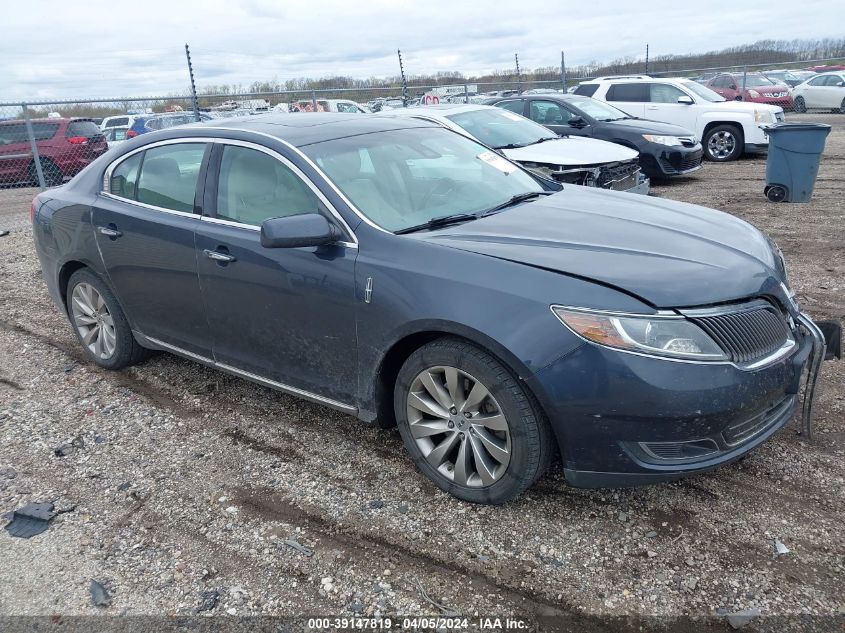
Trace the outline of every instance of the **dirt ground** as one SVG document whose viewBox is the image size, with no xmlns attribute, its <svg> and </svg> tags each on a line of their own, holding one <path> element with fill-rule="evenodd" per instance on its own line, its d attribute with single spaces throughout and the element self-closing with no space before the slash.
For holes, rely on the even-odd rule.
<svg viewBox="0 0 845 633">
<path fill-rule="evenodd" d="M 715 472 L 669 484 L 626 490 L 576 490 L 566 486 L 559 465 L 519 500 L 498 508 L 461 503 L 438 490 L 412 468 L 397 432 L 366 428 L 353 418 L 234 378 L 164 353 L 137 367 L 110 374 L 85 361 L 68 325 L 47 298 L 26 217 L 34 189 L 0 189 L 0 228 L 13 231 L 0 244 L 0 514 L 31 502 L 52 501 L 60 512 L 44 533 L 24 541 L 0 530 L 0 615 L 170 614 L 301 615 L 493 614 L 566 620 L 579 630 L 635 629 L 633 619 L 607 620 L 612 616 L 713 616 L 712 630 L 731 630 L 721 616 L 755 608 L 761 613 L 745 630 L 786 630 L 804 615 L 841 619 L 845 611 L 845 362 L 824 363 L 815 442 L 797 435 L 797 420 L 746 459 Z M 767 203 L 763 195 L 765 156 L 706 166 L 696 177 L 654 185 L 655 195 L 716 207 L 766 230 L 782 247 L 800 304 L 815 318 L 845 317 L 845 115 L 799 115 L 790 118 L 833 123 L 812 203 L 800 205 Z M 111 594 L 111 606 L 94 606 L 88 589 L 93 578 Z M 777 556 L 776 540 L 790 551 Z"/>
</svg>

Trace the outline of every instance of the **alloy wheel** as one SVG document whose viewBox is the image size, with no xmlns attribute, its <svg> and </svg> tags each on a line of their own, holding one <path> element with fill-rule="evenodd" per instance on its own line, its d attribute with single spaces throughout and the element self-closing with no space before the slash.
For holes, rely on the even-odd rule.
<svg viewBox="0 0 845 633">
<path fill-rule="evenodd" d="M 445 478 L 459 485 L 478 488 L 492 485 L 504 475 L 511 458 L 511 435 L 507 420 L 500 406 L 487 387 L 468 373 L 451 366 L 435 366 L 420 372 L 411 383 L 407 399 L 407 415 L 410 433 L 427 462 Z"/>
<path fill-rule="evenodd" d="M 708 151 L 713 158 L 718 159 L 724 159 L 730 155 L 734 150 L 736 145 L 736 137 L 730 132 L 726 130 L 720 130 L 709 137 L 708 142 Z"/>
<path fill-rule="evenodd" d="M 116 345 L 116 334 L 114 320 L 102 296 L 93 285 L 84 282 L 76 285 L 72 292 L 71 311 L 72 320 L 79 333 L 83 343 L 96 358 L 107 360 L 114 354 Z"/>
<path fill-rule="evenodd" d="M 806 105 L 803 97 L 800 96 L 795 98 L 793 105 L 794 110 L 798 113 L 802 113 L 806 111 Z"/>
</svg>

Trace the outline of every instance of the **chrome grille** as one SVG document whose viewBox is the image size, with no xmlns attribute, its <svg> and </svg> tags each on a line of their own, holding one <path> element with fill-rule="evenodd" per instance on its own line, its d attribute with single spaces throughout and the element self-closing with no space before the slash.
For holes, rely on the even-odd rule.
<svg viewBox="0 0 845 633">
<path fill-rule="evenodd" d="M 769 303 L 760 301 L 737 311 L 715 313 L 697 316 L 690 314 L 686 315 L 707 333 L 734 362 L 747 363 L 769 355 L 781 348 L 791 336 L 785 316 Z"/>
</svg>

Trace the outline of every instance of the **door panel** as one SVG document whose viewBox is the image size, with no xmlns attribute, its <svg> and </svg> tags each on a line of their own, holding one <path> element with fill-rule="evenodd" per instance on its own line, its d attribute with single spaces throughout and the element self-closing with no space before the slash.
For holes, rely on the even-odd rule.
<svg viewBox="0 0 845 633">
<path fill-rule="evenodd" d="M 355 369 L 356 349 L 354 270 L 357 249 L 339 245 L 312 248 L 270 249 L 262 247 L 257 230 L 204 221 L 197 231 L 196 248 L 201 283 L 210 326 L 214 336 L 214 356 L 217 361 L 260 376 L 348 403 L 354 402 L 357 387 Z M 234 261 L 222 261 L 206 256 L 206 250 L 234 257 Z"/>
<path fill-rule="evenodd" d="M 210 356 L 210 337 L 203 310 L 197 271 L 193 232 L 199 223 L 198 217 L 163 212 L 100 196 L 93 208 L 92 218 L 99 248 L 110 279 L 133 327 L 146 335 L 199 354 Z M 121 233 L 117 236 L 105 235 L 102 230 Z"/>
</svg>

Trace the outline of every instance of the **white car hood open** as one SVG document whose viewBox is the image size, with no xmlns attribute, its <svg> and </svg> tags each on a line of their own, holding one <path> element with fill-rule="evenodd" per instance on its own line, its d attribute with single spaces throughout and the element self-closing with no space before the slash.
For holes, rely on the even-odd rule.
<svg viewBox="0 0 845 633">
<path fill-rule="evenodd" d="M 520 148 L 502 150 L 508 158 L 518 162 L 529 162 L 568 166 L 576 166 L 602 164 L 621 161 L 625 161 L 637 158 L 638 152 L 623 146 L 608 142 L 595 139 L 580 137 L 565 137 Z"/>
</svg>

